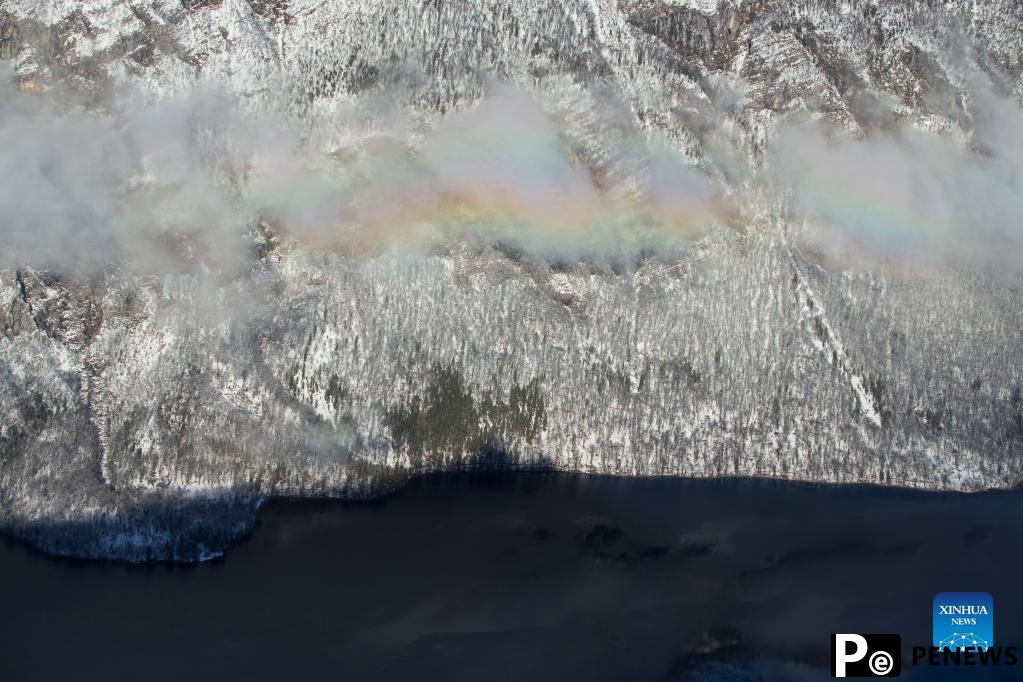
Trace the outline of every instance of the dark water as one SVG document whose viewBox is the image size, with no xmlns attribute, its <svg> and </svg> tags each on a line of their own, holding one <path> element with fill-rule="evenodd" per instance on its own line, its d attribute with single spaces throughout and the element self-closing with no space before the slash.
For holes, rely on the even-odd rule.
<svg viewBox="0 0 1023 682">
<path fill-rule="evenodd" d="M 866 488 L 839 488 L 760 481 L 700 481 L 531 474 L 431 477 L 382 502 L 343 505 L 275 504 L 264 510 L 259 530 L 223 560 L 199 566 L 141 567 L 51 559 L 15 542 L 0 542 L 0 680 L 363 680 L 828 680 L 830 632 L 900 632 L 905 656 L 903 679 L 1023 679 L 1023 668 L 914 668 L 908 665 L 909 647 L 929 643 L 931 598 L 939 591 L 987 591 L 995 599 L 995 644 L 1023 646 L 1023 492 L 948 495 Z"/>
</svg>

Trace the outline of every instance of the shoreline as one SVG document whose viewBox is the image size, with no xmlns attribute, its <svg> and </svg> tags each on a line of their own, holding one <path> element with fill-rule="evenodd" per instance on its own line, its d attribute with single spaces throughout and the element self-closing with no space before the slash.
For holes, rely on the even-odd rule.
<svg viewBox="0 0 1023 682">
<path fill-rule="evenodd" d="M 355 507 L 383 507 L 390 500 L 429 480 L 442 480 L 470 482 L 525 479 L 529 477 L 557 477 L 643 483 L 675 483 L 699 485 L 750 485 L 787 488 L 889 495 L 903 494 L 915 497 L 943 497 L 1010 495 L 1023 492 L 1023 480 L 1010 488 L 989 488 L 968 490 L 870 482 L 847 483 L 793 478 L 779 478 L 765 475 L 699 476 L 674 474 L 644 475 L 581 472 L 548 467 L 544 468 L 493 468 L 453 471 L 424 471 L 412 475 L 402 484 L 372 496 L 354 497 L 291 494 L 263 496 L 256 504 L 252 525 L 236 539 L 219 550 L 205 550 L 200 559 L 166 558 L 151 560 L 135 560 L 117 557 L 90 557 L 52 552 L 13 531 L 0 528 L 0 541 L 26 548 L 34 553 L 59 562 L 116 566 L 144 570 L 162 567 L 191 568 L 222 563 L 231 551 L 248 542 L 259 529 L 264 515 L 299 515 Z"/>
</svg>

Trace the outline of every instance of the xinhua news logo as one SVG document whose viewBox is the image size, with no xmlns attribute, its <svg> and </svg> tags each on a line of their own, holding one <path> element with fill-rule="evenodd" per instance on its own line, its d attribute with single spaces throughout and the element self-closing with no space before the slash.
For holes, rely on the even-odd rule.
<svg viewBox="0 0 1023 682">
<path fill-rule="evenodd" d="M 901 672 L 901 637 L 897 634 L 832 634 L 832 676 L 837 678 L 852 677 L 898 677 Z"/>
<path fill-rule="evenodd" d="M 941 592 L 934 597 L 932 605 L 932 647 L 913 646 L 911 660 L 913 665 L 944 666 L 1014 666 L 1019 664 L 1015 646 L 996 646 L 994 634 L 994 603 L 990 594 L 982 592 Z"/>
<path fill-rule="evenodd" d="M 986 650 L 994 646 L 993 620 L 994 616 L 993 600 L 990 594 L 982 592 L 943 592 L 936 595 L 933 600 L 933 613 L 932 646 L 936 649 L 963 650 Z"/>
</svg>

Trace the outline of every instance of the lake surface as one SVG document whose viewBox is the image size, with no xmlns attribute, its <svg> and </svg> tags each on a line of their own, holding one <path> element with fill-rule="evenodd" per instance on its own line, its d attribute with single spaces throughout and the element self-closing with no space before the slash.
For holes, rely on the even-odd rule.
<svg viewBox="0 0 1023 682">
<path fill-rule="evenodd" d="M 835 487 L 752 480 L 631 479 L 555 474 L 427 476 L 380 502 L 347 504 L 271 503 L 251 538 L 218 561 L 196 566 L 137 566 L 52 559 L 12 540 L 0 540 L 0 680 L 284 680 L 308 678 L 340 680 L 829 680 L 830 632 L 894 632 L 903 635 L 904 679 L 1022 679 L 1023 668 L 913 668 L 908 661 L 912 644 L 929 645 L 931 599 L 939 591 L 987 591 L 995 598 L 995 644 L 1023 646 L 1023 493 L 939 494 L 864 487 Z"/>
</svg>

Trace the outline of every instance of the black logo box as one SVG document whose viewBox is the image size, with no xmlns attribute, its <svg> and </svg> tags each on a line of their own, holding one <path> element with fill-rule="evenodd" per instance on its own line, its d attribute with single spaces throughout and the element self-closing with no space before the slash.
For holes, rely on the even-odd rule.
<svg viewBox="0 0 1023 682">
<path fill-rule="evenodd" d="M 854 661 L 847 661 L 845 667 L 845 677 L 880 677 L 889 678 L 898 677 L 901 673 L 901 636 L 897 634 L 860 634 L 867 641 L 867 652 L 860 658 Z M 873 658 L 876 653 L 888 653 L 890 665 L 885 673 L 881 674 L 875 673 L 870 666 L 873 659 L 877 666 L 877 660 Z M 838 639 L 838 635 L 832 635 L 831 646 L 832 677 L 836 677 L 836 667 Z M 841 644 L 849 650 L 842 653 L 851 654 L 854 648 L 852 643 L 845 642 Z"/>
</svg>

